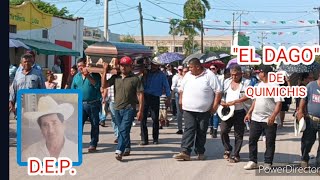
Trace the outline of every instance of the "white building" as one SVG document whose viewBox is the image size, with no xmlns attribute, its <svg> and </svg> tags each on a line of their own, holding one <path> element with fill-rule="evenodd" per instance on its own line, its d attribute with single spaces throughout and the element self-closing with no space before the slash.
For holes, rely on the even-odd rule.
<svg viewBox="0 0 320 180">
<path fill-rule="evenodd" d="M 86 26 L 84 26 L 83 33 L 83 39 L 85 44 L 86 42 L 91 43 L 86 45 L 89 45 L 95 42 L 100 42 L 105 41 L 104 35 L 104 31 L 98 28 Z M 110 32 L 110 29 L 108 32 L 109 41 L 118 42 L 120 41 L 120 34 L 117 34 Z"/>
</svg>

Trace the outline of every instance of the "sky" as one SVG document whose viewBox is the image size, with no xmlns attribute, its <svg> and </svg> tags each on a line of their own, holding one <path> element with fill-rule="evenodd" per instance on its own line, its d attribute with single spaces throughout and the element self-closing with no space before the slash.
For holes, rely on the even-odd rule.
<svg viewBox="0 0 320 180">
<path fill-rule="evenodd" d="M 263 39 L 264 45 L 268 45 L 276 47 L 283 45 L 287 47 L 295 45 L 299 46 L 312 45 L 318 42 L 319 33 L 317 23 L 320 14 L 312 8 L 320 7 L 320 0 L 270 0 L 266 1 L 250 0 L 209 0 L 211 8 L 208 12 L 204 21 L 205 33 L 204 39 L 208 35 L 223 36 L 232 34 L 232 28 L 233 12 L 235 19 L 235 29 L 250 37 L 250 44 L 256 47 L 260 47 Z M 159 35 L 164 36 L 168 35 L 169 29 L 169 20 L 174 18 L 179 19 L 183 19 L 183 5 L 187 0 L 111 0 L 109 3 L 109 28 L 111 32 L 121 34 L 140 35 L 139 12 L 137 6 L 141 1 L 143 16 L 144 35 Z M 76 17 L 84 17 L 84 25 L 99 28 L 103 30 L 104 20 L 104 0 L 100 0 L 101 4 L 96 5 L 96 0 L 43 0 L 47 2 L 54 4 L 59 8 L 65 7 Z M 131 22 L 123 23 L 123 22 L 134 20 Z"/>
</svg>

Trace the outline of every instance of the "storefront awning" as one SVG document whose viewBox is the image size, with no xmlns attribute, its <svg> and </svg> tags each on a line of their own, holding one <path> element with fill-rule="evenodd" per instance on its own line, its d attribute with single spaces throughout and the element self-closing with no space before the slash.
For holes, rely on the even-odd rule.
<svg viewBox="0 0 320 180">
<path fill-rule="evenodd" d="M 53 55 L 63 55 L 76 56 L 80 56 L 80 52 L 74 51 L 74 50 L 63 47 L 50 42 L 41 41 L 22 39 L 18 39 L 22 42 L 28 46 L 32 49 L 36 51 L 40 54 Z"/>
<path fill-rule="evenodd" d="M 22 47 L 26 49 L 30 49 L 30 47 L 29 47 L 22 42 L 18 40 L 9 38 L 9 47 L 12 48 L 10 47 L 15 48 L 17 48 Z"/>
</svg>

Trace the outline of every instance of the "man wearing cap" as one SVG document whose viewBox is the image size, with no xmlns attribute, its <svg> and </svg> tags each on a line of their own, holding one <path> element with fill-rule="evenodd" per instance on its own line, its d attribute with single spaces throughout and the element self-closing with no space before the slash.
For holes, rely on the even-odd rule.
<svg viewBox="0 0 320 180">
<path fill-rule="evenodd" d="M 23 89 L 44 89 L 46 88 L 44 83 L 43 83 L 41 79 L 41 75 L 39 73 L 36 69 L 32 68 L 32 63 L 33 59 L 32 55 L 28 54 L 23 54 L 25 55 L 22 55 L 20 63 L 22 67 L 22 71 L 17 71 L 14 79 L 9 89 L 9 110 L 15 113 L 15 107 L 16 97 L 18 90 Z"/>
<path fill-rule="evenodd" d="M 262 132 L 265 131 L 266 137 L 266 150 L 264 156 L 264 168 L 271 168 L 273 162 L 275 149 L 275 144 L 277 129 L 277 123 L 280 123 L 280 117 L 278 116 L 280 112 L 283 99 L 282 97 L 272 97 L 268 98 L 260 97 L 256 97 L 253 102 L 252 105 L 244 119 L 245 123 L 246 122 L 250 121 L 249 150 L 249 162 L 244 167 L 244 169 L 249 170 L 258 168 L 257 162 L 258 148 L 257 143 Z M 268 83 L 268 73 L 273 71 L 272 66 L 261 65 L 259 69 L 259 79 L 262 81 L 256 87 L 267 87 L 272 88 L 280 85 L 274 83 Z"/>
<path fill-rule="evenodd" d="M 78 161 L 78 145 L 65 137 L 65 130 L 66 128 L 65 121 L 69 120 L 74 111 L 73 105 L 69 103 L 65 103 L 59 104 L 50 96 L 44 96 L 39 98 L 38 105 L 38 111 L 32 112 L 25 112 L 22 117 L 29 120 L 31 124 L 38 124 L 40 128 L 43 139 L 40 141 L 30 146 L 22 152 L 23 158 L 26 162 L 28 157 L 36 157 L 41 159 L 41 160 L 45 157 L 56 157 L 54 158 L 63 157 L 67 157 L 74 161 Z"/>
<path fill-rule="evenodd" d="M 230 70 L 231 78 L 225 80 L 223 87 L 223 97 L 221 101 L 221 105 L 225 107 L 235 106 L 233 116 L 226 120 L 221 122 L 221 139 L 225 150 L 223 158 L 226 159 L 231 163 L 236 163 L 240 161 L 240 152 L 243 141 L 243 137 L 245 128 L 245 124 L 243 120 L 246 114 L 247 109 L 244 105 L 245 100 L 246 101 L 250 99 L 245 96 L 245 89 L 250 85 L 250 80 L 246 79 L 242 77 L 241 67 L 237 65 L 231 67 Z M 230 133 L 232 127 L 234 127 L 234 134 L 235 140 L 234 153 L 232 157 L 231 155 L 233 147 L 230 144 L 229 132 Z"/>
<path fill-rule="evenodd" d="M 130 155 L 131 148 L 130 137 L 130 132 L 132 124 L 134 119 L 134 115 L 136 110 L 136 104 L 140 103 L 139 104 L 139 109 L 137 113 L 137 119 L 140 121 L 143 115 L 143 106 L 144 102 L 143 87 L 141 80 L 136 76 L 132 72 L 132 68 L 133 62 L 131 58 L 127 56 L 120 59 L 120 68 L 121 74 L 113 75 L 110 79 L 106 80 L 106 75 L 109 68 L 105 62 L 103 67 L 104 69 L 102 79 L 102 87 L 106 88 L 114 85 L 115 105 L 114 103 L 115 115 L 115 120 L 118 127 L 119 134 L 117 147 L 116 150 L 116 160 L 122 160 L 122 156 L 126 156 Z"/>
<path fill-rule="evenodd" d="M 31 55 L 32 59 L 31 60 L 32 65 L 32 69 L 34 69 L 34 72 L 38 74 L 40 76 L 41 80 L 41 81 L 43 84 L 44 87 L 45 85 L 45 83 L 46 79 L 43 74 L 42 71 L 42 70 L 41 66 L 36 63 L 35 60 L 35 53 L 33 51 L 29 50 L 24 54 L 28 54 Z M 23 67 L 21 63 L 16 71 L 16 75 L 19 71 L 20 73 L 23 69 Z"/>
<path fill-rule="evenodd" d="M 180 96 L 179 102 L 180 108 L 184 110 L 183 114 L 185 125 L 185 130 L 183 134 L 181 145 L 181 152 L 172 157 L 178 160 L 190 160 L 190 156 L 192 149 L 193 145 L 195 145 L 194 151 L 198 156 L 197 160 L 204 160 L 205 147 L 207 130 L 208 129 L 209 119 L 213 113 L 215 113 L 219 104 L 221 97 L 221 86 L 218 80 L 216 75 L 209 70 L 202 67 L 199 59 L 194 58 L 189 61 L 189 67 L 190 71 L 184 77 L 179 88 Z"/>
<path fill-rule="evenodd" d="M 83 96 L 83 100 L 82 105 L 83 103 L 82 116 L 82 121 L 83 127 L 86 120 L 89 118 L 91 125 L 91 138 L 90 145 L 87 152 L 95 152 L 98 144 L 99 138 L 99 112 L 101 104 L 100 100 L 101 96 L 100 87 L 100 74 L 89 73 L 86 67 L 86 60 L 82 58 L 77 61 L 78 73 L 74 77 L 71 87 L 71 89 L 78 89 L 82 92 Z"/>
<path fill-rule="evenodd" d="M 309 154 L 311 150 L 313 145 L 317 138 L 316 135 L 318 132 L 318 142 L 319 142 L 316 159 L 316 167 L 320 167 L 320 70 L 317 71 L 318 79 L 314 81 L 308 82 L 310 83 L 306 86 L 307 88 L 307 96 L 303 99 L 300 100 L 299 108 L 298 112 L 297 117 L 300 122 L 303 117 L 304 117 L 306 124 L 306 128 L 303 132 L 303 135 L 301 139 L 301 154 L 302 152 L 301 160 L 301 164 L 300 162 L 301 167 L 305 168 L 309 166 L 309 158 L 310 160 Z"/>
<path fill-rule="evenodd" d="M 178 131 L 177 130 L 176 134 L 183 134 L 182 125 L 182 111 L 179 106 L 179 90 L 181 83 L 182 80 L 184 75 L 183 74 L 183 66 L 179 65 L 181 66 L 178 66 L 178 72 L 177 74 L 173 76 L 172 80 L 172 84 L 171 89 L 173 94 L 174 93 L 175 100 L 177 111 L 177 115 Z"/>
<path fill-rule="evenodd" d="M 165 90 L 167 99 L 166 105 L 169 106 L 170 102 L 171 93 L 170 92 L 170 87 L 167 78 L 165 74 L 159 70 L 159 68 L 161 64 L 157 59 L 157 57 L 151 61 L 151 68 L 147 73 L 144 80 L 144 99 L 145 97 L 144 106 L 144 113 L 142 121 L 140 125 L 141 129 L 141 141 L 140 145 L 145 145 L 149 144 L 148 135 L 147 123 L 148 111 L 149 109 L 151 112 L 151 117 L 153 121 L 153 144 L 158 144 L 159 136 L 159 113 L 160 101 L 160 97 L 162 94 L 163 90 Z"/>
</svg>

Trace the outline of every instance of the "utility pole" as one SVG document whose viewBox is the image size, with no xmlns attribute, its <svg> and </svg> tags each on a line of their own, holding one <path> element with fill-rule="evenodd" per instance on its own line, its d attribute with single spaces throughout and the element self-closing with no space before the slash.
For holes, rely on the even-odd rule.
<svg viewBox="0 0 320 180">
<path fill-rule="evenodd" d="M 232 41 L 231 46 L 233 46 L 234 40 L 235 29 L 234 26 L 235 17 L 235 13 L 231 13 L 233 14 L 233 19 L 232 23 L 233 21 L 232 26 Z"/>
<path fill-rule="evenodd" d="M 139 7 L 140 21 L 141 36 L 141 42 L 143 46 L 144 44 L 144 40 L 143 25 L 143 18 L 142 13 L 141 2 L 139 2 Z"/>
<path fill-rule="evenodd" d="M 108 4 L 109 0 L 104 0 L 104 14 L 105 12 L 104 19 L 104 37 L 106 41 L 109 41 L 108 25 Z"/>
<path fill-rule="evenodd" d="M 203 21 L 201 18 L 201 53 L 203 53 L 204 52 L 203 41 L 204 30 L 203 27 Z"/>
<path fill-rule="evenodd" d="M 258 38 L 261 38 L 261 50 L 262 50 L 264 45 L 263 44 L 263 40 L 268 38 L 266 37 L 267 35 L 267 33 L 262 32 L 261 35 L 262 36 Z"/>
<path fill-rule="evenodd" d="M 313 9 L 318 11 L 319 13 L 319 19 L 317 21 L 318 25 L 318 29 L 319 33 L 318 40 L 318 42 L 319 40 L 318 45 L 320 45 L 320 6 L 317 8 L 313 8 Z"/>
<path fill-rule="evenodd" d="M 248 12 L 242 11 L 243 12 L 239 13 L 238 12 L 236 13 L 240 15 L 235 19 L 235 13 L 233 13 L 233 17 L 232 30 L 232 45 L 234 44 L 234 40 L 235 30 L 235 26 L 234 28 L 235 21 L 237 21 L 240 17 L 239 30 L 240 33 L 241 29 L 241 16 L 244 14 L 248 14 Z"/>
</svg>

